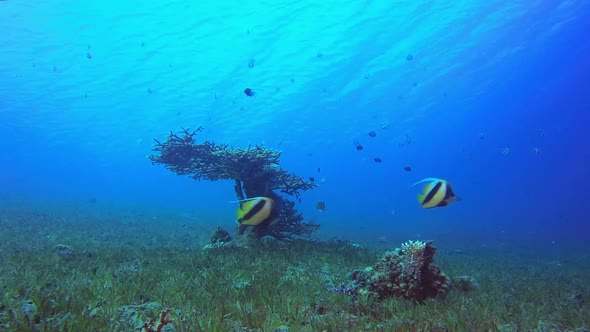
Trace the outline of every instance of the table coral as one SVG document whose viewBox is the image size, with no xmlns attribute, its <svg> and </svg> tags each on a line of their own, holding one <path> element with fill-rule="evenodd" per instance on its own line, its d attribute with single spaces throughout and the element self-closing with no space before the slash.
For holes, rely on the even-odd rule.
<svg viewBox="0 0 590 332">
<path fill-rule="evenodd" d="M 272 198 L 278 209 L 279 222 L 272 225 L 260 225 L 251 227 L 251 234 L 258 238 L 269 236 L 279 239 L 283 239 L 310 234 L 318 229 L 319 225 L 313 222 L 305 223 L 302 216 L 294 207 L 294 203 L 278 193 L 296 197 L 300 201 L 300 192 L 317 187 L 315 183 L 305 180 L 300 176 L 285 170 L 279 167 L 281 152 L 259 145 L 242 148 L 233 148 L 226 144 L 219 144 L 209 141 L 197 142 L 196 135 L 204 129 L 200 127 L 195 130 L 183 129 L 181 133 L 170 133 L 165 141 L 156 140 L 153 149 L 156 153 L 148 157 L 155 164 L 161 164 L 178 175 L 189 176 L 196 180 L 203 180 L 214 181 L 226 179 L 234 180 L 234 191 L 239 200 L 251 197 L 263 196 Z M 240 235 L 244 230 L 243 226 L 239 231 Z"/>
</svg>

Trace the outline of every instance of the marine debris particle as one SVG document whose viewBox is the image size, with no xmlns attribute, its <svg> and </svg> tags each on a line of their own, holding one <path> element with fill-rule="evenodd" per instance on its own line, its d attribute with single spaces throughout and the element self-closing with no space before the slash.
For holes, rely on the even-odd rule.
<svg viewBox="0 0 590 332">
<path fill-rule="evenodd" d="M 375 131 L 371 131 L 367 134 L 371 137 L 376 137 L 377 135 Z"/>
<path fill-rule="evenodd" d="M 381 163 L 383 160 L 381 158 L 377 157 L 373 159 L 375 160 L 374 161 L 378 163 Z"/>
<path fill-rule="evenodd" d="M 244 91 L 245 94 L 249 97 L 255 97 L 256 94 L 255 93 L 251 88 L 246 88 Z"/>
<path fill-rule="evenodd" d="M 363 150 L 363 146 L 359 144 L 356 146 L 356 150 L 360 151 Z"/>
<path fill-rule="evenodd" d="M 404 141 L 403 141 L 399 143 L 399 147 L 402 148 L 407 145 L 409 145 L 413 142 L 412 141 L 409 135 L 406 134 L 405 137 Z"/>
<path fill-rule="evenodd" d="M 147 90 L 148 94 L 152 94 L 153 92 L 151 88 L 148 88 Z"/>
<path fill-rule="evenodd" d="M 407 61 L 410 61 L 414 59 L 414 56 L 412 54 L 408 54 L 406 58 Z"/>
<path fill-rule="evenodd" d="M 309 181 L 311 182 L 315 182 L 315 178 L 313 177 L 309 177 Z"/>
<path fill-rule="evenodd" d="M 412 171 L 412 168 L 410 166 L 406 166 L 405 168 L 404 166 L 404 170 L 408 172 Z"/>
<path fill-rule="evenodd" d="M 250 68 L 251 69 L 255 67 L 255 63 L 256 63 L 255 59 L 251 58 L 248 63 L 248 68 Z"/>
<path fill-rule="evenodd" d="M 93 57 L 91 53 L 89 52 L 87 52 L 87 56 L 86 54 L 87 59 L 92 59 Z"/>
</svg>

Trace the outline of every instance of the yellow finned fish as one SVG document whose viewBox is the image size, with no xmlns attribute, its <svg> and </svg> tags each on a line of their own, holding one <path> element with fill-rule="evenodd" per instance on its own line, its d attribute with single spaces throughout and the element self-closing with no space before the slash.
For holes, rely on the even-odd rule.
<svg viewBox="0 0 590 332">
<path fill-rule="evenodd" d="M 449 205 L 453 202 L 460 199 L 460 197 L 456 196 L 449 182 L 445 180 L 436 178 L 426 178 L 414 184 L 410 188 L 424 182 L 429 182 L 424 188 L 422 193 L 418 195 L 418 200 L 424 209 L 439 207 L 444 207 Z"/>
<path fill-rule="evenodd" d="M 261 224 L 268 221 L 273 213 L 274 209 L 274 202 L 271 198 L 265 197 L 255 197 L 244 200 L 238 201 L 240 204 L 236 212 L 237 218 L 237 223 L 240 225 L 253 226 Z"/>
</svg>

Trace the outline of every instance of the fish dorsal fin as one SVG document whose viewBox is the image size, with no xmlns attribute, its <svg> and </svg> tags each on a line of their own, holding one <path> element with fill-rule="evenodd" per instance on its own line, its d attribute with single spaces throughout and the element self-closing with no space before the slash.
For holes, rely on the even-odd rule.
<svg viewBox="0 0 590 332">
<path fill-rule="evenodd" d="M 426 182 L 436 182 L 441 181 L 441 179 L 435 178 L 425 178 L 415 183 L 408 187 L 411 188 L 419 184 Z"/>
<path fill-rule="evenodd" d="M 254 200 L 259 199 L 259 197 L 252 197 L 254 198 L 250 198 L 239 200 L 231 201 L 227 202 L 231 204 L 236 203 L 241 203 Z"/>
</svg>

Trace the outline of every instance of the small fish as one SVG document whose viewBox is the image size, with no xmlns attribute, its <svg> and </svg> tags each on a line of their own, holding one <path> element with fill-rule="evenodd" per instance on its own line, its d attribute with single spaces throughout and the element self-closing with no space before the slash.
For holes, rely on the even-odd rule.
<svg viewBox="0 0 590 332">
<path fill-rule="evenodd" d="M 93 57 L 91 53 L 89 52 L 87 52 L 87 56 L 86 54 L 87 59 L 92 59 Z"/>
<path fill-rule="evenodd" d="M 309 181 L 311 182 L 315 182 L 315 178 L 313 177 L 309 177 Z"/>
<path fill-rule="evenodd" d="M 406 166 L 405 168 L 404 166 L 404 170 L 408 172 L 412 171 L 412 168 L 410 166 Z"/>
<path fill-rule="evenodd" d="M 449 205 L 456 200 L 461 200 L 453 191 L 450 184 L 446 180 L 435 178 L 426 178 L 413 184 L 410 188 L 424 182 L 431 182 L 423 188 L 423 193 L 418 195 L 418 200 L 424 209 L 427 209 L 437 207 L 444 207 Z"/>
<path fill-rule="evenodd" d="M 357 151 L 358 150 L 359 151 L 363 150 L 363 146 L 359 144 L 356 146 Z"/>
<path fill-rule="evenodd" d="M 250 97 L 255 97 L 255 92 L 250 88 L 246 88 L 244 91 L 245 94 Z"/>
<path fill-rule="evenodd" d="M 501 154 L 504 155 L 510 155 L 511 151 L 510 149 L 506 147 L 506 148 L 501 149 Z"/>
<path fill-rule="evenodd" d="M 371 137 L 376 137 L 376 135 L 377 135 L 375 131 L 371 131 L 367 134 Z"/>
<path fill-rule="evenodd" d="M 407 61 L 409 61 L 413 60 L 414 56 L 412 54 L 408 54 L 406 58 Z"/>
<path fill-rule="evenodd" d="M 251 69 L 255 67 L 255 59 L 251 58 L 253 59 L 250 59 L 248 63 L 248 67 Z"/>
<path fill-rule="evenodd" d="M 319 201 L 316 205 L 316 209 L 321 212 L 323 212 L 324 211 L 326 207 L 326 203 L 322 201 Z"/>
<path fill-rule="evenodd" d="M 381 158 L 377 157 L 373 159 L 375 160 L 374 161 L 378 163 L 381 163 L 383 160 Z"/>
<path fill-rule="evenodd" d="M 320 167 L 318 167 L 317 170 L 318 174 L 321 170 Z"/>
</svg>

